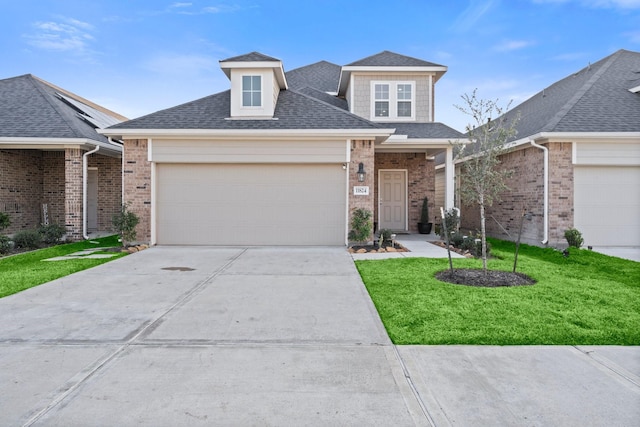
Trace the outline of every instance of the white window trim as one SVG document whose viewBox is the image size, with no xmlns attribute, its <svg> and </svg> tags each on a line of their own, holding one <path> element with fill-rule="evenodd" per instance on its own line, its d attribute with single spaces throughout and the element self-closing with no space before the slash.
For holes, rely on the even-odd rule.
<svg viewBox="0 0 640 427">
<path fill-rule="evenodd" d="M 370 120 L 373 121 L 383 122 L 402 121 L 416 121 L 416 81 L 370 81 Z M 375 96 L 375 86 L 380 84 L 389 85 L 389 117 L 375 117 L 375 105 L 376 101 Z M 398 117 L 397 112 L 397 106 L 399 101 L 397 98 L 397 86 L 402 84 L 411 86 L 411 116 L 407 117 Z"/>
<path fill-rule="evenodd" d="M 241 95 L 240 104 L 240 108 L 243 109 L 257 110 L 264 109 L 264 80 L 262 74 L 242 74 L 240 80 L 240 97 Z M 261 105 L 257 106 L 245 106 L 243 102 L 244 96 L 244 88 L 243 83 L 244 77 L 260 77 L 260 101 Z"/>
</svg>

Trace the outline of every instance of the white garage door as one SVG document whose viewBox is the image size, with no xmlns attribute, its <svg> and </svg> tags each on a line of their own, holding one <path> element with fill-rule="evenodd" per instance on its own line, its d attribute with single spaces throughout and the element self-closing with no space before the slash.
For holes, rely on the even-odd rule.
<svg viewBox="0 0 640 427">
<path fill-rule="evenodd" d="M 346 225 L 346 174 L 341 164 L 279 164 L 158 164 L 156 168 L 156 235 L 158 244 L 219 245 L 344 245 Z"/>
<path fill-rule="evenodd" d="M 574 226 L 583 234 L 585 245 L 600 246 L 640 246 L 640 167 L 576 166 L 574 170 Z"/>
</svg>

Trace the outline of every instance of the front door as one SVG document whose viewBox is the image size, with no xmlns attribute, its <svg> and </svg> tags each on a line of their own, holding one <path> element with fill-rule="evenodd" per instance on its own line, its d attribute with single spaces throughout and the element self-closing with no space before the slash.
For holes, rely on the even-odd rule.
<svg viewBox="0 0 640 427">
<path fill-rule="evenodd" d="M 396 231 L 406 231 L 407 227 L 406 210 L 407 210 L 406 193 L 406 170 L 381 170 L 379 176 L 379 229 L 388 229 Z"/>
<path fill-rule="evenodd" d="M 87 177 L 87 229 L 90 231 L 96 231 L 97 229 L 98 194 L 98 170 L 94 169 L 89 169 Z"/>
</svg>

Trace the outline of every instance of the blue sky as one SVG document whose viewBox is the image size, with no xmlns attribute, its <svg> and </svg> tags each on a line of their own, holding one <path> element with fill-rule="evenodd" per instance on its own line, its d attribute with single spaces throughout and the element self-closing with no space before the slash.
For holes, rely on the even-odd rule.
<svg viewBox="0 0 640 427">
<path fill-rule="evenodd" d="M 480 98 L 498 99 L 503 106 L 513 99 L 515 105 L 558 80 L 620 49 L 640 51 L 640 0 L 384 0 L 277 0 L 190 0 L 175 1 L 153 0 L 0 0 L 0 79 L 30 73 L 132 118 L 228 89 L 230 83 L 218 66 L 218 60 L 256 50 L 281 59 L 286 70 L 323 60 L 343 65 L 384 50 L 388 50 L 448 66 L 449 70 L 436 85 L 436 120 L 462 131 L 469 119 L 453 107 L 461 101 L 460 96 L 477 88 Z"/>
</svg>

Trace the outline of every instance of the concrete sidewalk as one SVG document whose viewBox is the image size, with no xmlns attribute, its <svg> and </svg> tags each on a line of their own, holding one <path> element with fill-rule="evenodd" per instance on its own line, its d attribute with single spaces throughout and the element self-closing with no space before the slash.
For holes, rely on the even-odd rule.
<svg viewBox="0 0 640 427">
<path fill-rule="evenodd" d="M 439 237 L 434 234 L 427 235 L 417 234 L 398 234 L 395 240 L 409 250 L 409 252 L 373 253 L 362 253 L 364 254 L 352 253 L 351 255 L 354 260 L 363 260 L 368 259 L 375 260 L 379 259 L 400 258 L 422 257 L 423 258 L 448 258 L 447 250 L 430 242 L 439 240 Z M 452 258 L 465 258 L 461 255 L 454 252 L 451 253 Z"/>
<path fill-rule="evenodd" d="M 217 248 L 155 247 L 5 298 L 0 301 L 0 425 L 84 426 L 245 425 L 518 426 L 522 425 L 633 426 L 640 417 L 640 347 L 598 347 L 392 346 L 348 253 L 342 248 Z"/>
</svg>

